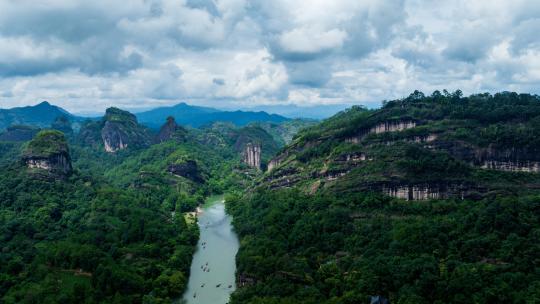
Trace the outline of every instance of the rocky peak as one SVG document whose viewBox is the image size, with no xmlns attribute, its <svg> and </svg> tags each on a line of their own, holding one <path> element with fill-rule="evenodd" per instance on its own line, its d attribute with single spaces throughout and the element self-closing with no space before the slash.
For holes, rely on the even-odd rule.
<svg viewBox="0 0 540 304">
<path fill-rule="evenodd" d="M 38 133 L 32 141 L 31 140 L 23 153 L 22 160 L 23 162 L 28 168 L 33 169 L 44 170 L 50 173 L 61 175 L 68 175 L 72 170 L 71 160 L 68 146 L 63 133 L 56 130 L 43 130 Z"/>
<path fill-rule="evenodd" d="M 140 126 L 139 126 L 135 115 L 117 108 L 108 108 L 103 119 L 104 123 L 101 132 L 101 136 L 103 143 L 106 152 L 113 153 L 126 148 L 129 146 L 140 146 L 149 144 L 149 136 L 146 130 Z"/>
<path fill-rule="evenodd" d="M 163 142 L 169 140 L 178 138 L 179 139 L 185 135 L 186 130 L 182 127 L 178 125 L 177 124 L 174 118 L 175 117 L 169 116 L 167 119 L 166 123 L 162 126 L 160 130 L 157 138 L 159 142 Z"/>
<path fill-rule="evenodd" d="M 105 150 L 107 152 L 113 153 L 119 150 L 124 149 L 128 147 L 128 140 L 127 135 L 117 123 L 107 121 L 102 129 L 101 134 Z"/>
<path fill-rule="evenodd" d="M 258 169 L 260 169 L 261 161 L 261 145 L 257 143 L 252 143 L 250 142 L 245 145 L 243 152 L 243 162 L 247 164 L 249 166 Z"/>
</svg>

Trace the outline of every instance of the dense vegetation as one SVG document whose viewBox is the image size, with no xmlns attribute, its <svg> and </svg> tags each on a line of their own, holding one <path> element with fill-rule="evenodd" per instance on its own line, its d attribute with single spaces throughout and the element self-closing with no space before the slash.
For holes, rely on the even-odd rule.
<svg viewBox="0 0 540 304">
<path fill-rule="evenodd" d="M 91 177 L 76 175 L 65 181 L 51 181 L 33 177 L 16 165 L 4 170 L 0 180 L 1 254 L 0 273 L 2 285 L 0 291 L 4 303 L 50 303 L 141 302 L 143 298 L 159 300 L 177 296 L 183 291 L 194 245 L 197 239 L 197 226 L 187 226 L 181 213 L 172 216 L 162 208 L 161 202 L 135 191 L 127 191 L 94 181 Z"/>
<path fill-rule="evenodd" d="M 229 210 L 234 216 L 234 224 L 242 239 L 242 247 L 237 257 L 238 271 L 256 279 L 257 284 L 235 292 L 232 303 L 369 303 L 369 296 L 384 295 L 394 303 L 537 303 L 540 296 L 540 195 L 485 198 L 479 201 L 457 200 L 418 202 L 406 202 L 371 193 L 359 193 L 337 196 L 332 192 L 310 197 L 295 190 L 259 192 L 243 199 L 229 198 Z"/>
<path fill-rule="evenodd" d="M 151 130 L 141 126 L 131 113 L 111 108 L 103 119 L 84 122 L 74 133 L 69 118 L 54 119 L 51 130 L 41 131 L 31 143 L 0 142 L 0 303 L 169 303 L 180 295 L 186 286 L 191 258 L 198 236 L 198 227 L 184 217 L 209 195 L 227 192 L 227 209 L 234 217 L 233 223 L 242 240 L 237 259 L 239 287 L 230 303 L 369 303 L 369 296 L 382 295 L 394 303 L 538 303 L 540 299 L 540 190 L 540 97 L 506 92 L 463 97 L 461 92 L 435 92 L 428 97 L 418 91 L 403 99 L 384 102 L 382 109 L 370 110 L 356 106 L 290 137 L 309 122 L 255 123 L 240 128 L 228 123 L 214 122 L 197 129 L 170 127 L 158 140 Z M 74 170 L 62 178 L 27 169 L 21 159 L 25 152 L 43 157 L 61 151 L 69 154 Z M 261 144 L 263 169 L 273 157 L 272 169 L 264 174 L 241 163 L 243 149 L 247 143 Z M 103 136 L 129 144 L 111 154 L 104 151 Z M 396 194 L 414 191 L 426 194 L 421 200 L 403 200 Z"/>
<path fill-rule="evenodd" d="M 132 114 L 112 107 L 103 119 L 83 123 L 80 132 L 74 134 L 66 119 L 56 119 L 51 126 L 57 130 L 42 130 L 29 143 L 15 142 L 1 142 L 0 212 L 0 303 L 169 303 L 181 296 L 186 286 L 192 257 L 198 237 L 198 226 L 184 217 L 210 194 L 239 190 L 249 186 L 250 177 L 258 173 L 241 164 L 241 145 L 251 140 L 260 139 L 265 148 L 278 149 L 271 136 L 257 127 L 195 130 L 178 129 L 182 136 L 173 135 L 169 140 L 148 146 L 136 144 L 142 142 L 150 144 L 152 135 L 149 130 L 140 126 Z M 64 153 L 67 161 L 72 158 L 74 171 L 62 176 L 43 169 L 27 169 L 22 159 L 31 155 L 48 162 L 48 156 Z M 111 140 L 121 138 L 134 144 L 115 153 L 105 153 L 102 138 L 103 132 L 109 132 Z M 173 171 L 174 165 L 192 164 L 194 172 Z M 210 140 L 216 140 L 221 145 L 208 145 Z"/>
<path fill-rule="evenodd" d="M 63 133 L 59 131 L 55 130 L 41 130 L 35 137 L 27 146 L 24 153 L 28 155 L 36 156 L 41 157 L 45 157 L 49 156 L 54 153 L 68 153 L 68 147 L 67 142 Z"/>
<path fill-rule="evenodd" d="M 387 102 L 378 111 L 354 107 L 300 133 L 277 155 L 278 165 L 258 181 L 257 186 L 243 195 L 228 197 L 228 209 L 234 216 L 234 225 L 241 238 L 241 248 L 237 257 L 238 271 L 247 284 L 233 294 L 232 303 L 369 303 L 370 296 L 381 295 L 390 299 L 391 303 L 538 303 L 540 299 L 540 175 L 533 166 L 539 162 L 540 98 L 534 95 L 510 93 L 484 94 L 463 97 L 460 91 L 449 93 L 445 91 L 426 96 L 418 91 L 403 99 Z M 459 187 L 457 193 L 444 193 L 443 199 L 407 201 L 384 195 L 384 188 L 411 189 L 411 184 L 421 191 L 441 190 L 440 185 Z M 375 127 L 410 122 L 416 125 L 392 131 L 373 132 Z M 504 163 L 494 171 L 485 166 L 490 163 Z"/>
</svg>

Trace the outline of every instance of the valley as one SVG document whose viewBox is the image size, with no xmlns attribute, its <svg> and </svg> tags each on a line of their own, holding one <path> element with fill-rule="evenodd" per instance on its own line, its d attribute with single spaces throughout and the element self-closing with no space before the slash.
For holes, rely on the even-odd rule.
<svg viewBox="0 0 540 304">
<path fill-rule="evenodd" d="M 372 297 L 384 297 L 394 303 L 532 303 L 540 297 L 540 233 L 540 184 L 539 165 L 540 99 L 535 95 L 506 92 L 465 96 L 460 93 L 436 92 L 428 96 L 416 91 L 405 98 L 389 101 L 377 110 L 354 106 L 318 123 L 311 120 L 257 121 L 235 124 L 228 121 L 212 121 L 195 129 L 170 115 L 159 120 L 159 127 L 150 128 L 139 121 L 139 116 L 115 107 L 108 108 L 103 117 L 82 121 L 69 114 L 50 119 L 50 124 L 11 125 L 0 134 L 0 236 L 0 298 L 2 303 L 173 303 L 344 303 L 368 303 Z"/>
<path fill-rule="evenodd" d="M 329 1 L 265 0 L 0 0 L 0 304 L 540 304 L 540 37 L 540 1 L 444 0 L 335 0 Z"/>
</svg>

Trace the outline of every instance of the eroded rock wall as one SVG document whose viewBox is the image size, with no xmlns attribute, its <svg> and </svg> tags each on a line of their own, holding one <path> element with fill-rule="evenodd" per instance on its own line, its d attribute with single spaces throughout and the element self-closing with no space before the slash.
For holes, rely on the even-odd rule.
<svg viewBox="0 0 540 304">
<path fill-rule="evenodd" d="M 381 185 L 380 190 L 386 195 L 400 199 L 411 200 L 420 200 L 441 199 L 445 199 L 451 197 L 457 197 L 463 199 L 465 194 L 464 189 L 456 186 L 440 185 L 415 185 L 399 184 L 397 185 Z"/>
<path fill-rule="evenodd" d="M 414 121 L 400 121 L 392 122 L 394 121 L 391 121 L 387 122 L 381 123 L 375 126 L 370 129 L 369 133 L 381 134 L 382 133 L 400 131 L 416 127 L 416 122 Z"/>
<path fill-rule="evenodd" d="M 106 152 L 113 153 L 128 147 L 128 138 L 127 136 L 116 123 L 107 121 L 101 131 L 101 136 L 103 141 L 104 147 Z"/>
<path fill-rule="evenodd" d="M 261 163 L 261 154 L 262 150 L 260 144 L 251 143 L 247 143 L 244 148 L 243 153 L 243 162 L 247 164 L 249 166 L 253 168 L 260 169 Z"/>
<path fill-rule="evenodd" d="M 29 156 L 24 157 L 23 161 L 28 168 L 35 169 L 41 169 L 46 170 L 50 172 L 55 172 L 64 174 L 68 174 L 72 171 L 72 167 L 71 160 L 69 154 L 65 153 L 58 153 L 47 157 Z"/>
</svg>

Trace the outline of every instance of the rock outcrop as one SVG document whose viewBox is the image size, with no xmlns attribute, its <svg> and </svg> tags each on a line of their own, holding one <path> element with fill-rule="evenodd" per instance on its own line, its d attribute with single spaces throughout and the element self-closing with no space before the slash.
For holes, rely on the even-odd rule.
<svg viewBox="0 0 540 304">
<path fill-rule="evenodd" d="M 400 121 L 387 121 L 376 125 L 372 127 L 368 130 L 361 131 L 358 135 L 351 137 L 346 138 L 344 141 L 357 144 L 366 136 L 369 134 L 380 134 L 389 132 L 393 132 L 402 131 L 408 129 L 413 128 L 417 126 L 417 122 L 412 120 L 404 120 Z"/>
<path fill-rule="evenodd" d="M 481 166 L 482 168 L 487 169 L 506 171 L 513 172 L 527 172 L 540 173 L 540 162 L 536 161 L 511 161 L 489 160 L 485 160 Z"/>
<path fill-rule="evenodd" d="M 147 146 L 151 143 L 150 136 L 146 129 L 138 125 L 136 117 L 132 113 L 115 108 L 107 108 L 105 116 L 103 120 L 103 126 L 101 130 L 101 137 L 106 152 L 112 153 L 131 147 Z"/>
<path fill-rule="evenodd" d="M 267 172 L 269 172 L 273 170 L 275 168 L 279 166 L 287 159 L 288 155 L 288 153 L 284 152 L 286 153 L 283 153 L 270 160 L 269 164 L 268 162 Z"/>
<path fill-rule="evenodd" d="M 101 134 L 104 146 L 105 151 L 108 152 L 113 153 L 120 150 L 124 149 L 128 147 L 128 140 L 129 142 L 128 136 L 122 129 L 119 125 L 108 121 L 106 121 L 103 130 L 102 128 Z"/>
<path fill-rule="evenodd" d="M 478 147 L 460 142 L 438 142 L 434 145 L 428 147 L 436 150 L 444 150 L 454 157 L 479 168 L 512 172 L 525 172 L 540 173 L 540 153 L 521 148 L 498 148 L 493 145 L 486 147 Z"/>
<path fill-rule="evenodd" d="M 381 123 L 375 126 L 370 129 L 369 133 L 381 134 L 382 133 L 400 131 L 416 127 L 416 122 L 414 121 L 389 121 L 387 122 Z"/>
<path fill-rule="evenodd" d="M 34 139 L 29 144 L 23 153 L 22 160 L 25 165 L 30 169 L 36 169 L 63 176 L 69 174 L 72 170 L 71 160 L 68 146 L 63 133 L 55 130 L 45 130 L 38 133 Z"/>
<path fill-rule="evenodd" d="M 436 188 L 432 188 L 428 186 L 404 185 L 399 186 L 391 187 L 384 187 L 381 189 L 383 193 L 389 196 L 396 198 L 408 200 L 419 200 L 438 199 L 442 199 L 447 197 L 447 193 L 443 192 Z"/>
<path fill-rule="evenodd" d="M 475 163 L 481 167 L 486 169 L 490 169 L 513 172 L 533 172 L 537 173 L 540 172 L 540 157 L 537 151 L 529 151 L 525 149 L 518 148 L 504 149 L 498 149 L 492 146 L 485 149 L 475 149 Z"/>
<path fill-rule="evenodd" d="M 381 189 L 381 192 L 389 196 L 410 201 L 411 200 L 419 200 L 442 199 L 453 197 L 462 199 L 468 195 L 468 191 L 474 190 L 471 186 L 448 185 L 428 184 L 382 184 L 375 187 Z"/>
<path fill-rule="evenodd" d="M 169 116 L 166 123 L 161 127 L 157 137 L 157 141 L 159 142 L 163 142 L 169 140 L 184 140 L 185 138 L 186 133 L 187 133 L 185 129 L 177 124 L 174 118 L 175 117 Z"/>
<path fill-rule="evenodd" d="M 252 143 L 250 142 L 245 145 L 243 152 L 243 162 L 247 164 L 249 166 L 253 168 L 260 169 L 261 163 L 261 146 L 260 144 Z"/>
<path fill-rule="evenodd" d="M 174 175 L 184 177 L 193 181 L 200 183 L 205 182 L 201 175 L 196 161 L 192 160 L 187 160 L 186 162 L 178 164 L 172 164 L 168 166 L 167 171 Z"/>
</svg>

